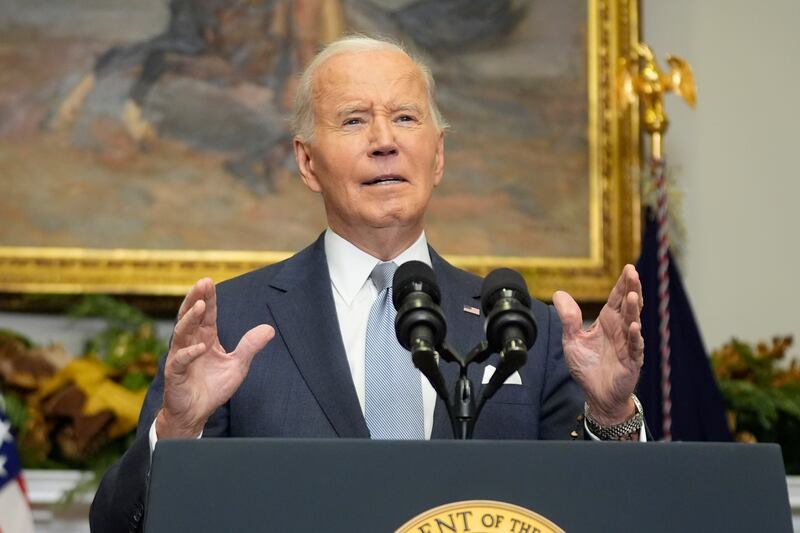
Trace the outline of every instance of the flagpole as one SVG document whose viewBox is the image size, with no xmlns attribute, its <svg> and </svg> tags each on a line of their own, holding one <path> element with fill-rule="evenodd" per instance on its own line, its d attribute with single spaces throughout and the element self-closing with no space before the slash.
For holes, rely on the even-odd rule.
<svg viewBox="0 0 800 533">
<path fill-rule="evenodd" d="M 669 225 L 666 180 L 664 175 L 665 165 L 664 159 L 656 157 L 654 151 L 651 160 L 651 171 L 656 183 L 657 207 L 656 217 L 658 246 L 657 259 L 659 339 L 662 403 L 662 441 L 672 441 L 671 390 L 671 369 L 669 285 Z"/>
<path fill-rule="evenodd" d="M 656 215 L 658 246 L 657 257 L 659 341 L 662 405 L 662 441 L 672 441 L 672 404 L 670 327 L 669 230 L 668 199 L 665 172 L 666 164 L 663 154 L 663 138 L 669 123 L 663 104 L 663 95 L 668 92 L 673 92 L 684 98 L 690 106 L 694 107 L 696 99 L 695 87 L 690 66 L 683 60 L 674 56 L 666 57 L 671 69 L 667 74 L 661 71 L 648 45 L 640 44 L 635 47 L 635 57 L 621 60 L 617 77 L 619 104 L 622 109 L 638 100 L 641 105 L 644 129 L 650 139 L 650 171 L 656 185 Z"/>
</svg>

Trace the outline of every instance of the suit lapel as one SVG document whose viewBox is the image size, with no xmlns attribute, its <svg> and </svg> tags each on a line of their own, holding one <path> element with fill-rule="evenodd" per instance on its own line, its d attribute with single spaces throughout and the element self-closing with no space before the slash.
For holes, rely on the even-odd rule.
<svg viewBox="0 0 800 533">
<path fill-rule="evenodd" d="M 339 437 L 358 438 L 368 438 L 369 434 L 356 393 L 341 336 L 331 289 L 331 283 L 325 256 L 323 240 L 321 236 L 314 244 L 288 261 L 282 271 L 276 275 L 270 284 L 272 289 L 268 304 L 281 336 L 306 383 Z"/>
</svg>

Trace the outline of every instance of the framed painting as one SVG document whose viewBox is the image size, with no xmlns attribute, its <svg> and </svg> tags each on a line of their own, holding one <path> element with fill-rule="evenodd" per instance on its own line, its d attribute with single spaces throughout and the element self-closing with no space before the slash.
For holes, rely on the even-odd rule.
<svg viewBox="0 0 800 533">
<path fill-rule="evenodd" d="M 454 264 L 482 275 L 501 265 L 523 271 L 533 294 L 548 300 L 555 289 L 565 289 L 584 301 L 602 301 L 625 263 L 636 258 L 639 237 L 638 118 L 636 110 L 620 111 L 615 100 L 615 65 L 638 40 L 638 6 L 635 0 L 109 0 L 37 2 L 0 0 L 0 254 L 0 293 L 64 293 L 95 292 L 149 295 L 181 295 L 199 277 L 209 276 L 218 281 L 285 258 L 313 241 L 326 226 L 321 200 L 303 187 L 294 165 L 287 119 L 298 73 L 321 45 L 344 33 L 381 34 L 401 42 L 430 65 L 436 79 L 438 102 L 451 127 L 447 134 L 445 179 L 432 200 L 425 223 L 428 240 Z"/>
</svg>

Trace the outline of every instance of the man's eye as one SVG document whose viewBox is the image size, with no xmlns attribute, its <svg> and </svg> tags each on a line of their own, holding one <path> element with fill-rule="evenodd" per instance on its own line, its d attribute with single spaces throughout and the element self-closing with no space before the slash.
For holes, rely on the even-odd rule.
<svg viewBox="0 0 800 533">
<path fill-rule="evenodd" d="M 405 114 L 403 115 L 398 116 L 397 121 L 402 122 L 412 122 L 416 120 L 414 116 Z"/>
<path fill-rule="evenodd" d="M 344 121 L 343 125 L 348 126 L 353 125 L 357 125 L 362 123 L 362 120 L 358 118 L 349 118 Z"/>
</svg>

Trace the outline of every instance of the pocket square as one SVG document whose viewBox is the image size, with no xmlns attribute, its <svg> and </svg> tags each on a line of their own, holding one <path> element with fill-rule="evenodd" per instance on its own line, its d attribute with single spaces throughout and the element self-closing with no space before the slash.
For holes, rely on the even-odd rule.
<svg viewBox="0 0 800 533">
<path fill-rule="evenodd" d="M 504 385 L 522 385 L 521 376 L 516 370 L 512 375 L 508 377 L 504 383 Z M 495 372 L 496 368 L 490 364 L 485 367 L 484 374 L 482 380 L 482 384 L 488 383 Z"/>
</svg>

